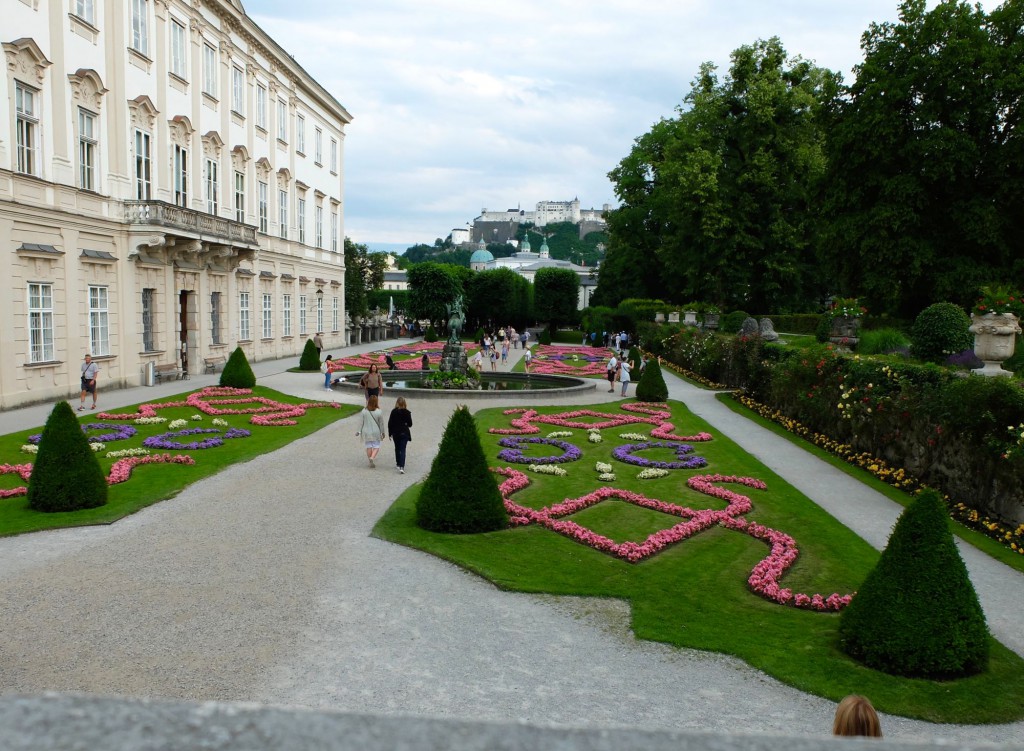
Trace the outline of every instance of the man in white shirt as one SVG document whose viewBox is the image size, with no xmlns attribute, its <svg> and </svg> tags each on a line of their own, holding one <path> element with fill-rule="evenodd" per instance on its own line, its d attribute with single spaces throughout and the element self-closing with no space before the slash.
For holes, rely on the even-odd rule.
<svg viewBox="0 0 1024 751">
<path fill-rule="evenodd" d="M 91 409 L 96 409 L 96 402 L 97 396 L 96 392 L 97 380 L 97 376 L 100 368 L 92 359 L 90 354 L 84 355 L 84 361 L 81 366 L 81 404 L 77 411 L 84 411 L 86 394 L 92 393 L 92 402 Z"/>
</svg>

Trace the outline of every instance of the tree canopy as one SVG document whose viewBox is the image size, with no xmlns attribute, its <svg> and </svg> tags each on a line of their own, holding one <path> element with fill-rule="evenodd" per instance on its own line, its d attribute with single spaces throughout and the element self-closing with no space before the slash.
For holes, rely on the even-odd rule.
<svg viewBox="0 0 1024 751">
<path fill-rule="evenodd" d="M 548 323 L 553 327 L 572 322 L 577 314 L 579 279 L 578 275 L 570 269 L 551 268 L 540 268 L 534 276 L 534 311 L 537 319 Z"/>
<path fill-rule="evenodd" d="M 370 252 L 365 244 L 354 243 L 349 237 L 344 238 L 345 280 L 345 303 L 347 312 L 354 316 L 363 316 L 369 312 L 368 296 L 370 292 L 383 287 L 384 273 L 388 265 L 387 254 Z"/>
<path fill-rule="evenodd" d="M 463 286 L 457 271 L 458 267 L 431 262 L 424 262 L 410 266 L 407 272 L 409 291 L 408 302 L 413 316 L 420 319 L 427 319 L 436 324 L 446 319 L 447 311 L 446 305 L 454 300 L 458 295 L 463 294 Z"/>
</svg>

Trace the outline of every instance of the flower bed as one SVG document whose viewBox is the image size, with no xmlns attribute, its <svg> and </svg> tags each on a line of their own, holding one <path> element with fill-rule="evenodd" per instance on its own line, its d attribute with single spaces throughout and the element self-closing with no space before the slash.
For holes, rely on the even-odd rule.
<svg viewBox="0 0 1024 751">
<path fill-rule="evenodd" d="M 578 376 L 606 376 L 605 363 L 611 354 L 610 350 L 576 346 L 538 345 L 534 348 L 531 369 L 533 373 Z"/>
<path fill-rule="evenodd" d="M 147 438 L 143 442 L 143 446 L 149 448 L 176 450 L 199 450 L 217 447 L 223 445 L 224 440 L 251 436 L 251 432 L 243 429 L 232 428 L 226 431 L 221 436 L 221 430 L 214 428 L 196 428 L 168 432 Z M 215 434 L 208 438 L 198 441 L 183 443 L 173 440 L 174 438 L 201 434 Z"/>
<path fill-rule="evenodd" d="M 557 464 L 576 461 L 581 457 L 581 449 L 570 443 L 554 439 L 535 437 L 510 437 L 499 440 L 499 445 L 505 447 L 498 455 L 499 460 L 515 463 L 540 465 L 544 464 Z M 525 443 L 551 445 L 564 451 L 560 456 L 532 457 L 525 456 L 519 446 Z"/>
<path fill-rule="evenodd" d="M 707 460 L 699 456 L 686 457 L 694 451 L 691 445 L 666 442 L 644 442 L 646 443 L 626 444 L 615 448 L 612 453 L 613 457 L 622 462 L 646 468 L 671 469 L 694 469 L 706 466 Z M 635 455 L 636 452 L 652 448 L 670 448 L 674 450 L 678 460 L 673 462 L 653 461 Z"/>
<path fill-rule="evenodd" d="M 337 358 L 328 362 L 328 372 L 343 371 L 347 369 L 366 370 L 375 363 L 381 371 L 387 368 L 386 355 L 391 354 L 398 370 L 421 370 L 421 356 L 426 354 L 430 363 L 435 367 L 439 365 L 445 342 L 419 342 L 388 349 L 375 351 L 354 356 Z M 463 347 L 468 352 L 477 348 L 475 342 L 463 342 Z"/>
</svg>

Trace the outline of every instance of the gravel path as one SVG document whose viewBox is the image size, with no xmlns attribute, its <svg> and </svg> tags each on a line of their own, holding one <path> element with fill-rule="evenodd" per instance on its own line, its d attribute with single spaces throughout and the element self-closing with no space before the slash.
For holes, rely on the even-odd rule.
<svg viewBox="0 0 1024 751">
<path fill-rule="evenodd" d="M 196 484 L 175 497 L 110 526 L 48 532 L 0 539 L 0 692 L 8 694 L 50 691 L 254 702 L 376 713 L 394 713 L 579 726 L 615 726 L 827 735 L 835 704 L 788 688 L 733 658 L 635 640 L 628 628 L 628 609 L 621 602 L 503 593 L 485 581 L 437 558 L 368 537 L 374 523 L 401 491 L 424 475 L 454 402 L 413 399 L 414 429 L 406 476 L 391 470 L 389 445 L 375 471 L 368 468 L 350 418 L 276 451 Z M 736 417 L 704 393 L 666 374 L 673 394 L 825 506 L 864 507 L 841 519 L 879 546 L 895 518 L 894 504 L 846 478 L 770 433 Z M 969 562 L 995 631 L 1020 652 L 1022 627 L 999 608 L 1021 602 L 1022 576 L 997 564 L 978 575 L 973 555 Z M 886 737 L 1011 742 L 1024 740 L 1024 724 L 974 727 L 941 726 L 884 716 Z M 256 364 L 262 383 L 289 393 L 320 399 L 319 376 L 282 373 L 284 365 Z M 106 404 L 138 402 L 154 389 L 110 393 Z M 558 402 L 579 405 L 612 398 L 600 390 Z"/>
</svg>

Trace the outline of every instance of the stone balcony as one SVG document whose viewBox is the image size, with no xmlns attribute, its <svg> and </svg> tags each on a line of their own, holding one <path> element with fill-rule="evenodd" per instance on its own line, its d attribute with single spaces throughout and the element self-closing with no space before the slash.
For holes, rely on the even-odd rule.
<svg viewBox="0 0 1024 751">
<path fill-rule="evenodd" d="M 243 246 L 254 250 L 258 248 L 256 227 L 210 214 L 201 212 L 160 201 L 145 201 L 132 200 L 124 202 L 124 221 L 147 231 L 157 231 L 203 241 L 213 244 Z"/>
</svg>

